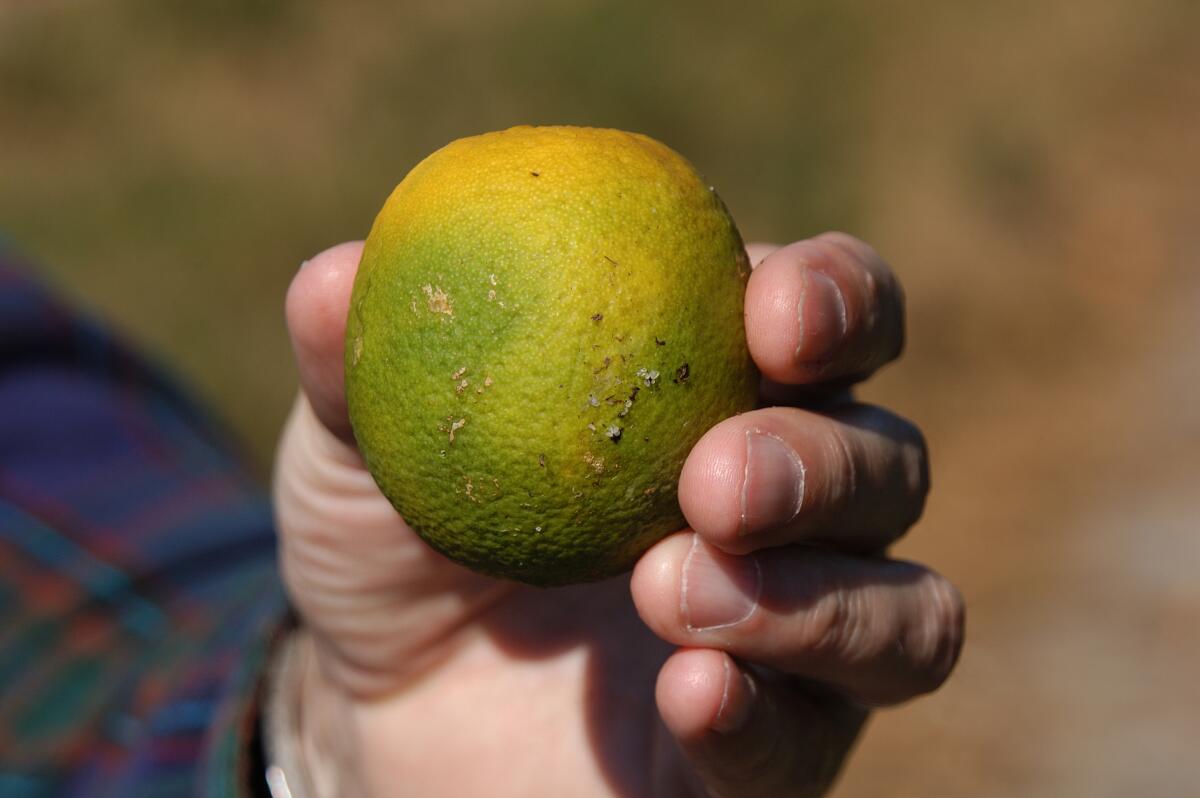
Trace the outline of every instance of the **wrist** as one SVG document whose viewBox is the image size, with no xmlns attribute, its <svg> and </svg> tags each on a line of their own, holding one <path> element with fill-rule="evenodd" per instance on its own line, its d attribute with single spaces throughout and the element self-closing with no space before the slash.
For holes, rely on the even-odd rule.
<svg viewBox="0 0 1200 798">
<path fill-rule="evenodd" d="M 325 672 L 317 655 L 316 641 L 308 629 L 301 627 L 295 630 L 281 644 L 269 677 L 264 720 L 264 743 L 267 759 L 267 781 L 274 798 L 365 798 L 367 792 L 360 776 L 359 742 L 348 699 Z"/>
</svg>

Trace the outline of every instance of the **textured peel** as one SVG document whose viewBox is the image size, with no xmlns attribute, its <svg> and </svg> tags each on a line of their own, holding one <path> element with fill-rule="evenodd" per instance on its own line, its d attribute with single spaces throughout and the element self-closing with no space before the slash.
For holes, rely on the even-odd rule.
<svg viewBox="0 0 1200 798">
<path fill-rule="evenodd" d="M 594 580 L 625 571 L 654 541 L 684 525 L 675 493 L 680 468 L 691 446 L 715 422 L 752 407 L 758 380 L 743 339 L 742 303 L 749 267 L 739 234 L 720 199 L 683 158 L 653 139 L 620 131 L 562 127 L 525 127 L 454 141 L 417 165 L 388 198 L 368 237 L 353 293 L 346 337 L 347 398 L 357 442 L 381 491 L 426 541 L 451 558 L 484 573 L 542 585 Z"/>
</svg>

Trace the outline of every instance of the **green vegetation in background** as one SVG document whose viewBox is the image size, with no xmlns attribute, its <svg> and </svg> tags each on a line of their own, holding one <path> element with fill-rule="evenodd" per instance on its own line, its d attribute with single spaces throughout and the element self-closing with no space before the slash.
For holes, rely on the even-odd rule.
<svg viewBox="0 0 1200 798">
<path fill-rule="evenodd" d="M 645 131 L 687 154 L 721 189 L 749 236 L 780 239 L 856 222 L 855 139 L 868 53 L 869 20 L 846 5 L 780 4 L 749 14 L 720 2 L 661 4 L 590 2 L 473 3 L 439 10 L 439 4 L 268 2 L 185 3 L 126 0 L 8 10 L 0 20 L 0 224 L 66 288 L 122 325 L 183 371 L 248 437 L 260 462 L 266 462 L 294 384 L 281 318 L 281 299 L 291 272 L 303 258 L 336 241 L 363 236 L 390 189 L 418 159 L 455 137 L 522 123 L 592 124 Z"/>
</svg>

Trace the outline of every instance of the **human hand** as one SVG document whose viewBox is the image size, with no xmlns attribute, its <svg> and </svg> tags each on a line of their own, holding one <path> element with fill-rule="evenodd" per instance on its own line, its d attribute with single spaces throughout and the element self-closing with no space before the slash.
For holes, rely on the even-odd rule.
<svg viewBox="0 0 1200 798">
<path fill-rule="evenodd" d="M 884 410 L 852 402 L 847 388 L 898 355 L 903 343 L 902 297 L 889 269 L 869 247 L 845 235 L 830 234 L 781 248 L 753 246 L 746 309 L 747 343 L 764 376 L 764 408 L 718 423 L 694 448 L 682 471 L 678 497 L 690 526 L 647 551 L 630 577 L 548 591 L 495 580 L 463 569 L 425 546 L 379 493 L 357 453 L 345 408 L 342 361 L 345 318 L 361 244 L 345 244 L 320 254 L 301 269 L 288 292 L 287 315 L 303 387 L 280 446 L 275 483 L 283 575 L 301 617 L 304 647 L 314 655 L 301 676 L 311 719 L 304 728 L 307 749 L 337 773 L 342 794 L 536 796 L 811 796 L 825 792 L 872 706 L 896 703 L 939 686 L 954 665 L 962 639 L 963 603 L 952 586 L 921 566 L 886 559 L 881 552 L 919 517 L 928 483 L 924 444 L 914 427 Z"/>
</svg>

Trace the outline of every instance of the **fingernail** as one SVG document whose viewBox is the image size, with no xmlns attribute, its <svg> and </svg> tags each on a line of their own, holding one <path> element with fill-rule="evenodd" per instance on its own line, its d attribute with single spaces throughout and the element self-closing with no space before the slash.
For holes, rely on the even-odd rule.
<svg viewBox="0 0 1200 798">
<path fill-rule="evenodd" d="M 805 468 L 799 456 L 792 447 L 776 436 L 755 430 L 748 430 L 746 434 L 746 464 L 741 496 L 741 534 L 746 535 L 790 522 L 798 515 L 803 503 L 805 487 Z"/>
<path fill-rule="evenodd" d="M 712 724 L 712 730 L 725 734 L 735 732 L 744 727 L 751 715 L 758 689 L 750 675 L 741 673 L 737 666 L 733 664 L 730 659 L 725 658 L 725 682 L 721 703 Z"/>
<path fill-rule="evenodd" d="M 297 270 L 298 271 L 302 270 L 309 265 L 310 261 L 310 260 L 305 259 L 307 260 L 303 260 Z"/>
<path fill-rule="evenodd" d="M 800 333 L 800 339 L 795 354 L 798 363 L 818 363 L 828 360 L 836 351 L 846 334 L 847 322 L 845 299 L 839 286 L 833 279 L 824 273 L 809 269 L 805 275 L 797 310 Z"/>
<path fill-rule="evenodd" d="M 681 582 L 681 614 L 689 631 L 705 631 L 733 626 L 749 618 L 758 606 L 762 583 L 761 570 L 754 555 L 732 556 L 715 549 L 694 536 L 692 547 L 684 561 Z"/>
</svg>

